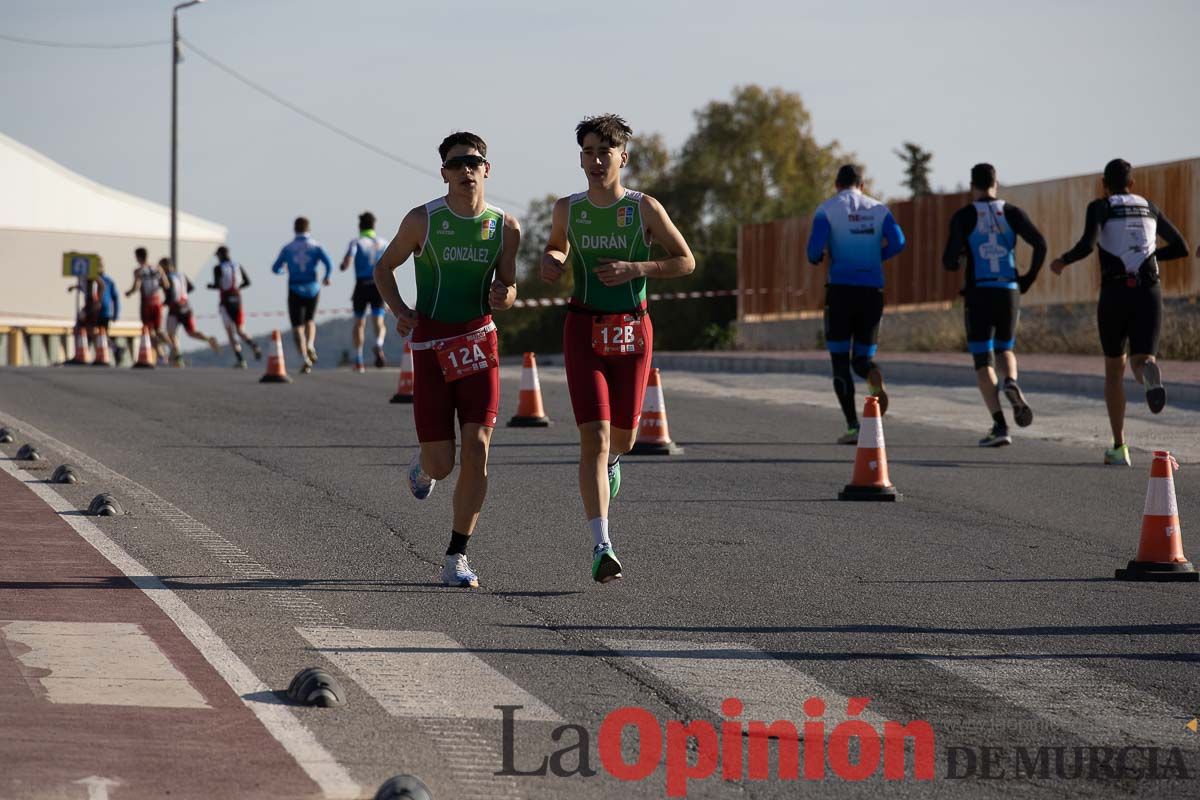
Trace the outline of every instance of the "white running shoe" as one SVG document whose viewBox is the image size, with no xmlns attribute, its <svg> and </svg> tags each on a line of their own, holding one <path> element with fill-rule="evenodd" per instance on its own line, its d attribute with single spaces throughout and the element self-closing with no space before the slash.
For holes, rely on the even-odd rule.
<svg viewBox="0 0 1200 800">
<path fill-rule="evenodd" d="M 465 554 L 454 554 L 446 555 L 441 575 L 443 584 L 450 587 L 469 588 L 478 588 L 478 577 L 470 567 Z"/>
<path fill-rule="evenodd" d="M 421 468 L 421 455 L 418 450 L 410 463 L 408 471 L 408 481 L 411 492 L 416 499 L 423 500 L 429 496 L 435 484 L 436 480 L 427 475 Z"/>
</svg>

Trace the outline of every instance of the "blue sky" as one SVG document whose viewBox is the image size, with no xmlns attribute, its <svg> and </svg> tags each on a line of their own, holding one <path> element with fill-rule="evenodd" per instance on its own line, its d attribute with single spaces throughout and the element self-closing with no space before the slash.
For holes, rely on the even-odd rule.
<svg viewBox="0 0 1200 800">
<path fill-rule="evenodd" d="M 572 125 L 585 114 L 616 110 L 642 132 L 658 131 L 675 147 L 693 130 L 693 110 L 747 82 L 799 92 L 812 113 L 816 135 L 857 153 L 882 195 L 900 196 L 901 163 L 891 151 L 908 139 L 934 152 L 934 185 L 953 188 L 979 159 L 997 164 L 1002 182 L 1015 183 L 1098 170 L 1113 155 L 1142 164 L 1200 155 L 1199 50 L 1200 2 L 965 2 L 642 2 L 634 4 L 571 4 L 546 1 L 431 3 L 353 0 L 210 0 L 181 12 L 183 35 L 218 59 L 308 110 L 393 153 L 436 170 L 436 145 L 451 129 L 473 129 L 487 138 L 494 167 L 488 190 L 495 203 L 518 213 L 532 197 L 581 189 Z M 267 271 L 296 214 L 306 214 L 336 260 L 353 234 L 357 212 L 371 208 L 389 233 L 406 210 L 442 193 L 440 181 L 393 163 L 294 115 L 187 52 L 181 68 L 180 207 L 229 226 L 229 246 L 257 280 L 246 302 L 251 310 L 283 310 L 284 286 Z M 164 203 L 168 201 L 170 56 L 167 45 L 131 50 L 50 49 L 0 41 L 0 130 L 95 180 Z M 64 41 L 127 42 L 169 38 L 171 2 L 155 0 L 0 0 L 0 34 Z M 348 306 L 351 278 L 341 275 L 322 302 L 326 308 Z"/>
</svg>

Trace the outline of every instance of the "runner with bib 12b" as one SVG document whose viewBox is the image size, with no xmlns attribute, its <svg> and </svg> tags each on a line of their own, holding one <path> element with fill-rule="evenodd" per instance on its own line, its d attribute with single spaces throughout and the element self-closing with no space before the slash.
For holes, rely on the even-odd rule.
<svg viewBox="0 0 1200 800">
<path fill-rule="evenodd" d="M 587 523 L 593 539 L 592 579 L 603 583 L 622 577 L 622 567 L 613 549 L 608 528 L 608 506 L 619 490 L 621 479 L 620 456 L 632 449 L 635 442 L 653 351 L 653 328 L 647 310 L 647 278 L 678 278 L 692 273 L 696 262 L 687 244 L 660 203 L 652 197 L 623 188 L 619 172 L 629 161 L 626 145 L 632 137 L 631 127 L 619 116 L 605 115 L 585 119 L 575 128 L 588 190 L 558 200 L 553 208 L 552 229 L 542 261 L 541 276 L 546 283 L 558 280 L 570 267 L 574 284 L 564 328 L 563 347 L 568 386 L 581 441 L 579 482 Z M 664 259 L 651 260 L 652 244 L 666 252 Z"/>
<path fill-rule="evenodd" d="M 453 133 L 439 145 L 443 181 L 448 184 L 447 195 L 410 211 L 374 268 L 374 282 L 397 320 L 396 331 L 403 336 L 412 335 L 414 374 L 413 409 L 420 448 L 408 467 L 410 492 L 420 501 L 428 497 L 437 481 L 446 478 L 455 466 L 455 417 L 461 429 L 461 466 L 453 497 L 453 525 L 440 579 L 446 586 L 477 587 L 478 577 L 467 562 L 466 549 L 486 497 L 488 448 L 499 410 L 498 339 L 490 311 L 510 309 L 516 298 L 516 256 L 521 238 L 518 220 L 486 202 L 483 186 L 490 173 L 486 143 L 474 133 Z M 416 307 L 411 309 L 401 297 L 393 272 L 413 255 L 417 292 Z"/>
</svg>

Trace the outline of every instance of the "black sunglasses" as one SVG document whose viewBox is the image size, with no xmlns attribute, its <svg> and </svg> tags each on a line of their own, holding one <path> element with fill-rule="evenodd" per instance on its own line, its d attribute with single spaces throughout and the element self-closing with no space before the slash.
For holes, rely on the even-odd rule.
<svg viewBox="0 0 1200 800">
<path fill-rule="evenodd" d="M 447 159 L 442 165 L 444 169 L 453 170 L 462 168 L 473 169 L 477 169 L 489 163 L 484 157 L 477 155 L 462 155 Z"/>
</svg>

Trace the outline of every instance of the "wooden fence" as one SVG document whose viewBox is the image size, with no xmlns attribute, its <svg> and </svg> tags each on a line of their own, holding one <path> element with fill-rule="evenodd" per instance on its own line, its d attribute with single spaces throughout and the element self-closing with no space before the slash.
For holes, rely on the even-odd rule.
<svg viewBox="0 0 1200 800">
<path fill-rule="evenodd" d="M 740 226 L 738 242 L 739 321 L 753 322 L 808 316 L 822 309 L 826 268 L 809 265 L 805 252 L 811 218 L 803 217 Z M 1081 234 L 1087 203 L 1103 194 L 1099 173 L 1014 186 L 1001 186 L 1000 197 L 1026 211 L 1048 240 L 1049 252 L 1043 274 L 1022 301 L 1026 305 L 1044 305 L 1073 302 L 1094 302 L 1098 294 L 1099 276 L 1096 255 L 1070 266 L 1061 277 L 1049 272 L 1049 262 L 1071 247 Z M 931 196 L 889 205 L 908 242 L 904 252 L 884 265 L 887 306 L 919 306 L 955 300 L 963 281 L 962 272 L 946 272 L 940 263 L 952 214 L 970 200 L 966 192 Z M 1184 296 L 1200 294 L 1200 263 L 1193 256 L 1200 237 L 1200 158 L 1139 168 L 1134 171 L 1135 191 L 1149 198 L 1181 230 L 1192 251 L 1188 258 L 1161 264 L 1165 295 Z M 1027 269 L 1031 249 L 1022 242 L 1016 252 L 1020 271 Z"/>
</svg>

